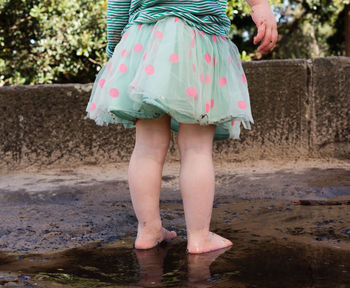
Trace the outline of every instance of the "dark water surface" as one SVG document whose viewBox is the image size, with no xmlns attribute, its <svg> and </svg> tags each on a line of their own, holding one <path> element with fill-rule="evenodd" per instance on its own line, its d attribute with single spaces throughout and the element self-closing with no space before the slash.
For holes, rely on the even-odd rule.
<svg viewBox="0 0 350 288">
<path fill-rule="evenodd" d="M 185 239 L 178 239 L 149 250 L 138 250 L 131 248 L 106 248 L 97 243 L 95 247 L 85 248 L 76 248 L 53 254 L 17 255 L 0 255 L 0 270 L 12 271 L 18 273 L 0 272 L 0 284 L 6 284 L 10 287 L 158 287 L 325 287 L 350 287 L 350 252 L 337 249 L 292 243 L 279 243 L 273 240 L 237 242 L 231 247 L 202 254 L 186 254 L 186 245 Z"/>
</svg>

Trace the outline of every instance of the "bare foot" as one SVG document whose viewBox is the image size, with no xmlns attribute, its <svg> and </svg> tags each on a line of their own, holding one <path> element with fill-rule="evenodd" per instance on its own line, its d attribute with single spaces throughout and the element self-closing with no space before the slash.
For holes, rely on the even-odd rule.
<svg viewBox="0 0 350 288">
<path fill-rule="evenodd" d="M 209 266 L 216 260 L 217 256 L 218 257 L 222 254 L 231 249 L 231 246 L 219 249 L 205 253 L 197 254 L 187 254 L 188 266 L 188 277 L 189 287 L 209 287 L 207 282 L 211 275 Z"/>
<path fill-rule="evenodd" d="M 157 232 L 148 232 L 146 231 L 138 232 L 137 237 L 135 241 L 135 245 L 134 245 L 136 249 L 149 249 L 154 247 L 161 243 L 163 241 L 167 241 L 172 239 L 176 237 L 177 235 L 175 231 L 169 231 L 163 227 Z"/>
<path fill-rule="evenodd" d="M 229 240 L 215 233 L 209 231 L 209 233 L 207 237 L 192 237 L 192 239 L 189 239 L 187 247 L 187 252 L 189 253 L 196 254 L 208 252 L 227 247 L 233 245 L 233 243 Z"/>
</svg>

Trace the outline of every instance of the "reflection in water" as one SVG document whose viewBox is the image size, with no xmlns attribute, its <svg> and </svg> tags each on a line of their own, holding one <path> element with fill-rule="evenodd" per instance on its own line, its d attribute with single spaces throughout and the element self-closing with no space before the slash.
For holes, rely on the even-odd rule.
<svg viewBox="0 0 350 288">
<path fill-rule="evenodd" d="M 200 254 L 188 254 L 187 258 L 188 262 L 188 282 L 191 287 L 210 287 L 208 281 L 211 277 L 210 269 L 210 265 L 214 262 L 216 258 L 228 250 L 232 249 L 232 246 L 220 249 L 206 253 Z"/>
<path fill-rule="evenodd" d="M 142 287 L 161 287 L 162 278 L 163 272 L 164 260 L 166 256 L 171 245 L 171 241 L 168 245 L 159 245 L 151 249 L 141 250 L 135 249 L 135 252 L 139 266 L 140 280 L 136 285 L 140 285 Z"/>
<path fill-rule="evenodd" d="M 172 241 L 148 250 L 139 250 L 123 247 L 106 247 L 100 246 L 84 248 L 76 248 L 57 253 L 24 255 L 20 256 L 0 254 L 0 285 L 4 285 L 8 282 L 16 283 L 10 287 L 32 287 L 36 283 L 35 287 L 171 287 L 226 287 L 257 287 L 262 288 L 281 287 L 285 288 L 322 287 L 350 287 L 350 254 L 348 250 L 325 247 L 315 244 L 300 244 L 288 241 L 258 240 L 249 238 L 237 240 L 231 235 L 234 246 L 202 254 L 186 254 L 186 241 Z M 23 273 L 16 278 L 14 273 L 6 275 L 5 271 L 10 271 Z"/>
<path fill-rule="evenodd" d="M 174 245 L 170 241 L 169 243 L 145 250 L 140 250 L 136 249 L 135 251 L 140 269 L 140 280 L 135 284 L 143 287 L 164 287 L 162 281 L 164 273 L 164 261 L 167 255 L 169 249 Z M 188 283 L 189 287 L 197 287 L 199 288 L 210 287 L 208 281 L 211 277 L 210 270 L 210 266 L 215 260 L 219 256 L 233 247 L 227 247 L 210 252 L 201 254 L 187 254 L 187 265 Z M 169 276 L 169 273 L 165 274 Z"/>
</svg>

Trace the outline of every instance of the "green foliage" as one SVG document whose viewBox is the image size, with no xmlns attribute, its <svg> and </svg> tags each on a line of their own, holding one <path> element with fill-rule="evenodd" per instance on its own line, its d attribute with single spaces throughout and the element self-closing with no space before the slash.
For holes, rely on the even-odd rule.
<svg viewBox="0 0 350 288">
<path fill-rule="evenodd" d="M 60 82 L 91 82 L 101 64 L 107 60 L 104 50 L 106 43 L 106 22 L 105 18 L 106 0 L 91 1 L 87 0 L 79 0 L 75 1 L 67 0 L 54 1 L 50 0 L 3 0 L 0 4 L 0 26 L 4 28 L 0 29 L 0 62 L 1 80 L 5 85 L 18 84 L 34 84 Z"/>
<path fill-rule="evenodd" d="M 94 81 L 97 72 L 108 59 L 105 50 L 107 40 L 106 33 L 106 12 L 107 0 L 0 0 L 0 85 L 55 83 L 64 83 L 73 82 L 86 83 Z M 344 54 L 344 6 L 350 0 L 288 0 L 268 0 L 278 21 L 279 40 L 275 49 L 269 54 L 261 55 L 256 50 L 258 46 L 253 44 L 253 38 L 257 33 L 256 27 L 250 16 L 250 6 L 243 0 L 227 0 L 227 14 L 231 21 L 230 37 L 237 46 L 241 52 L 241 60 L 248 61 L 258 59 L 291 58 L 309 58 Z"/>
<path fill-rule="evenodd" d="M 289 11 L 285 10 L 282 14 L 283 15 L 282 22 L 289 17 L 294 18 L 290 24 L 286 21 L 286 25 L 281 26 L 279 31 L 282 36 L 279 45 L 278 51 L 271 56 L 271 58 L 285 58 L 286 55 L 290 58 L 308 58 L 332 56 L 339 56 L 344 54 L 345 43 L 344 24 L 344 13 L 342 13 L 344 6 L 348 1 L 340 0 L 306 0 L 302 1 L 296 0 L 291 2 L 293 9 Z"/>
<path fill-rule="evenodd" d="M 257 33 L 257 29 L 250 16 L 250 7 L 245 1 L 233 0 L 228 0 L 227 14 L 231 20 L 231 28 L 230 35 L 232 40 L 239 48 L 242 52 L 241 59 L 255 60 L 260 59 L 305 58 L 322 57 L 338 55 L 344 55 L 345 47 L 344 20 L 344 5 L 350 2 L 347 0 L 291 0 L 287 1 L 279 0 L 268 0 L 271 7 L 278 22 L 278 30 L 279 36 L 277 46 L 272 52 L 262 55 L 256 51 L 258 45 L 253 45 L 253 38 Z M 244 51 L 247 56 L 243 56 Z"/>
<path fill-rule="evenodd" d="M 251 56 L 247 54 L 245 50 L 244 49 L 241 53 L 240 57 L 242 61 L 251 61 L 252 59 L 252 57 Z"/>
</svg>

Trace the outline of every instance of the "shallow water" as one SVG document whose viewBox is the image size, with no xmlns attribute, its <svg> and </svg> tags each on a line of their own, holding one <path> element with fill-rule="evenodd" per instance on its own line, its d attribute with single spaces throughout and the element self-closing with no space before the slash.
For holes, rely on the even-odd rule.
<svg viewBox="0 0 350 288">
<path fill-rule="evenodd" d="M 185 240 L 178 239 L 149 250 L 139 250 L 122 247 L 117 248 L 98 246 L 87 248 L 76 248 L 53 254 L 20 255 L 1 255 L 0 262 L 0 271 L 12 271 L 17 273 L 0 273 L 0 284 L 12 283 L 12 287 L 58 287 L 210 287 L 346 287 L 350 287 L 350 252 L 330 248 L 292 243 L 282 243 L 272 240 L 235 242 L 232 247 L 198 255 L 186 254 Z"/>
</svg>

